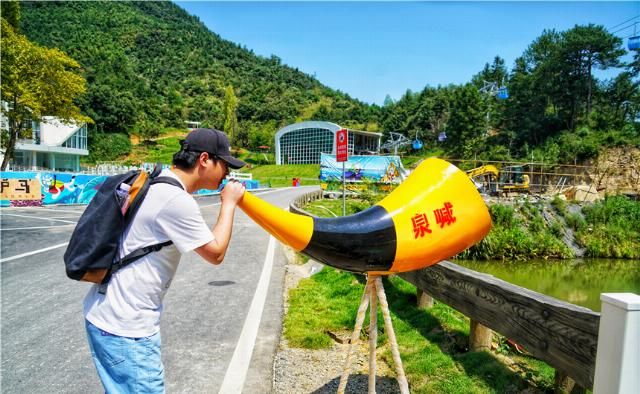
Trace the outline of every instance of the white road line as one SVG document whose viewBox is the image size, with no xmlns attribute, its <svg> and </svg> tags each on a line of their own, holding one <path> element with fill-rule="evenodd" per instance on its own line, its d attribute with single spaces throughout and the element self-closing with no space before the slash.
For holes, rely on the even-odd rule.
<svg viewBox="0 0 640 394">
<path fill-rule="evenodd" d="M 68 245 L 68 242 L 66 242 L 61 244 L 55 245 L 42 249 L 14 256 L 2 259 L 0 259 L 0 263 L 2 263 L 10 261 L 40 253 L 59 248 Z"/>
<path fill-rule="evenodd" d="M 83 210 L 77 211 L 69 210 L 55 209 L 36 207 L 12 207 L 10 208 L 21 209 L 29 209 L 34 210 L 38 212 L 46 211 L 49 212 L 61 212 L 70 213 L 81 214 L 85 211 Z"/>
<path fill-rule="evenodd" d="M 8 228 L 0 228 L 0 233 L 1 231 L 20 230 L 28 230 L 41 229 L 58 228 L 62 227 L 71 226 L 75 224 L 60 224 L 62 225 L 52 226 L 46 226 L 28 227 Z"/>
<path fill-rule="evenodd" d="M 219 394 L 236 394 L 241 393 L 243 388 L 253 351 L 261 319 L 271 275 L 274 258 L 275 244 L 275 238 L 270 236 L 268 247 L 263 268 L 254 296 L 236 347 L 230 363 L 227 369 Z"/>
<path fill-rule="evenodd" d="M 76 222 L 72 221 L 50 218 L 34 216 L 27 216 L 23 215 L 9 214 L 3 213 L 2 216 L 9 216 L 25 218 L 32 219 L 48 220 L 53 221 L 57 221 L 65 223 L 76 224 Z"/>
</svg>

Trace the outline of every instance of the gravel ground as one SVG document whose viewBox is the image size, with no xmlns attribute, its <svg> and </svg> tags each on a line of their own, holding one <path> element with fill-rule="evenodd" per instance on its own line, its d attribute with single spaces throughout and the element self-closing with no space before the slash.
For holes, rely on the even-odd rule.
<svg viewBox="0 0 640 394">
<path fill-rule="evenodd" d="M 285 393 L 290 394 L 312 393 L 317 394 L 336 393 L 342 373 L 348 345 L 335 342 L 330 349 L 312 350 L 289 347 L 283 334 L 275 357 L 272 393 Z M 345 393 L 366 393 L 368 388 L 368 376 L 369 372 L 368 357 L 369 351 L 367 342 L 361 340 L 357 346 L 357 350 L 352 357 L 351 373 L 347 383 Z M 322 267 L 317 263 L 312 261 L 303 265 L 296 264 L 296 254 L 290 250 L 286 252 L 289 262 L 286 273 L 284 290 L 285 308 L 285 315 L 288 308 L 288 293 L 290 289 L 296 287 L 300 279 L 307 277 L 318 271 Z M 395 372 L 378 355 L 377 364 L 376 393 L 400 393 L 399 387 L 395 377 Z M 337 334 L 342 338 L 348 338 L 351 334 L 346 332 Z M 377 349 L 379 354 L 382 349 Z"/>
</svg>

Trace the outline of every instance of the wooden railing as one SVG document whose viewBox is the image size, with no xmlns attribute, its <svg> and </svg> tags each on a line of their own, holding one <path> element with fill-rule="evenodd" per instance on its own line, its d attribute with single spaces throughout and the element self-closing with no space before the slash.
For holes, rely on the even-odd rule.
<svg viewBox="0 0 640 394">
<path fill-rule="evenodd" d="M 580 307 L 506 282 L 489 275 L 470 270 L 447 261 L 438 264 L 422 270 L 404 273 L 398 275 L 417 287 L 420 302 L 421 291 L 463 313 L 471 319 L 470 349 L 475 350 L 490 348 L 491 334 L 486 328 L 492 329 L 521 345 L 531 354 L 552 366 L 558 371 L 556 381 L 562 381 L 566 375 L 585 388 L 593 387 L 600 315 L 586 308 Z"/>
<path fill-rule="evenodd" d="M 470 350 L 490 350 L 493 330 L 523 346 L 528 352 L 556 369 L 556 387 L 559 392 L 576 383 L 583 388 L 593 388 L 600 314 L 586 308 L 574 305 L 506 282 L 489 275 L 464 268 L 448 261 L 444 261 L 425 269 L 404 273 L 399 276 L 417 287 L 419 305 L 428 307 L 433 304 L 432 297 L 452 307 L 471 319 Z M 290 211 L 304 215 L 313 216 L 299 207 L 312 201 L 322 198 L 322 191 L 316 191 L 299 197 L 290 204 Z"/>
</svg>

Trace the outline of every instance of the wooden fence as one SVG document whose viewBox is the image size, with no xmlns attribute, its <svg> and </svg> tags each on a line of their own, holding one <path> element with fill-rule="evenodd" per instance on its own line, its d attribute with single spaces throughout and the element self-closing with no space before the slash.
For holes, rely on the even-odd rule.
<svg viewBox="0 0 640 394">
<path fill-rule="evenodd" d="M 560 373 L 556 376 L 568 376 L 581 386 L 587 388 L 593 387 L 600 315 L 586 308 L 581 307 L 546 296 L 501 280 L 489 275 L 470 270 L 447 261 L 422 270 L 404 273 L 398 276 L 415 285 L 417 289 L 454 308 L 470 318 L 472 327 L 470 348 L 474 350 L 490 347 L 491 333 L 487 333 L 485 327 L 492 329 L 521 345 L 534 356 L 554 367 Z"/>
<path fill-rule="evenodd" d="M 506 282 L 489 275 L 467 269 L 447 261 L 444 261 L 425 269 L 398 275 L 417 287 L 419 304 L 432 304 L 432 297 L 452 307 L 469 317 L 471 321 L 470 350 L 490 349 L 493 330 L 516 342 L 537 358 L 544 361 L 556 369 L 556 386 L 558 391 L 563 391 L 573 385 L 573 381 L 583 388 L 593 388 L 594 381 L 600 314 L 583 307 L 577 306 Z M 309 202 L 322 198 L 322 191 L 316 191 L 299 197 L 290 204 L 290 210 L 296 213 L 313 216 L 299 207 Z"/>
</svg>

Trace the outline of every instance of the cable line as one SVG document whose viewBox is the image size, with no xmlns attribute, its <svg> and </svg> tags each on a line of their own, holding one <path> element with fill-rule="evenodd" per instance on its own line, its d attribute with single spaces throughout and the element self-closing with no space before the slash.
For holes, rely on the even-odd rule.
<svg viewBox="0 0 640 394">
<path fill-rule="evenodd" d="M 628 20 L 611 27 L 606 30 L 610 30 L 624 24 L 637 18 L 640 17 L 640 13 L 639 15 L 637 15 Z"/>
<path fill-rule="evenodd" d="M 635 22 L 631 24 L 625 27 L 624 27 L 612 32 L 610 32 L 610 34 L 614 34 L 619 32 L 630 28 L 635 26 L 638 23 L 636 22 Z"/>
</svg>

